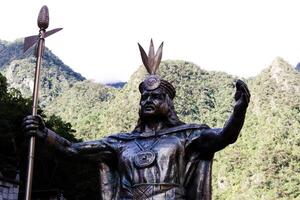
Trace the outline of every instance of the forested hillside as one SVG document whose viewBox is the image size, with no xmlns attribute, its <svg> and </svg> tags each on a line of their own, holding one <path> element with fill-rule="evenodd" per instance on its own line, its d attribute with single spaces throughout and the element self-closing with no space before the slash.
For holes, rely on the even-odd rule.
<svg viewBox="0 0 300 200">
<path fill-rule="evenodd" d="M 224 150 L 216 153 L 214 160 L 213 175 L 214 199 L 246 200 L 251 199 L 263 199 L 267 200 L 280 199 L 300 199 L 300 72 L 281 58 L 276 58 L 271 65 L 255 77 L 246 80 L 252 95 L 244 127 L 237 142 Z M 76 131 L 76 138 L 85 140 L 97 139 L 110 134 L 125 131 L 130 131 L 135 127 L 138 116 L 139 95 L 138 84 L 145 78 L 146 72 L 143 67 L 139 67 L 122 88 L 116 88 L 87 81 L 82 77 L 68 68 L 54 55 L 46 51 L 43 84 L 45 88 L 43 92 L 45 109 L 48 116 L 55 114 L 61 117 L 64 121 L 70 122 Z M 222 127 L 232 111 L 236 77 L 222 72 L 207 71 L 190 62 L 168 60 L 162 62 L 158 73 L 165 79 L 169 80 L 176 87 L 175 107 L 181 120 L 187 123 L 204 123 L 212 127 Z M 0 69 L 8 78 L 10 85 L 19 87 L 26 95 L 29 91 L 29 79 L 33 77 L 34 60 L 32 56 L 22 57 L 17 41 L 14 45 L 1 42 L 0 48 L 4 49 L 0 54 L 5 55 L 5 59 L 0 58 Z"/>
<path fill-rule="evenodd" d="M 7 80 L 0 72 L 0 159 L 0 177 L 1 181 L 14 181 L 18 184 L 19 183 L 20 194 L 19 198 L 23 200 L 22 195 L 24 195 L 25 186 L 26 166 L 27 168 L 28 139 L 22 131 L 22 119 L 31 113 L 32 103 L 30 99 L 24 98 L 18 90 L 13 88 L 8 89 Z M 61 172 L 58 171 L 59 165 L 62 161 L 59 162 L 55 155 L 49 156 L 49 152 L 45 150 L 43 142 L 37 140 L 36 146 L 34 174 L 33 183 L 33 195 L 37 191 L 48 190 L 54 188 L 62 187 L 65 184 L 70 183 L 65 177 L 64 180 L 62 174 L 72 174 L 72 170 L 78 166 L 74 166 L 64 164 L 64 170 L 60 169 Z M 48 117 L 45 121 L 47 127 L 51 127 L 55 132 L 73 142 L 78 141 L 72 134 L 74 131 L 69 123 L 62 121 L 60 117 L 53 115 Z M 38 113 L 46 119 L 43 110 L 39 109 Z"/>
<path fill-rule="evenodd" d="M 248 110 L 245 124 L 239 139 L 235 144 L 216 154 L 214 165 L 214 190 L 215 199 L 287 199 L 298 199 L 300 196 L 300 134 L 300 73 L 293 68 L 281 58 L 277 58 L 271 65 L 255 78 L 248 80 L 249 86 L 252 93 L 252 99 Z"/>
<path fill-rule="evenodd" d="M 111 101 L 116 97 L 117 89 L 88 81 L 82 81 L 84 82 L 79 82 L 73 85 L 74 86 L 51 102 L 49 104 L 46 108 L 48 114 L 53 114 L 55 113 L 60 116 L 65 120 L 72 123 L 73 127 L 78 131 L 74 134 L 79 138 L 85 139 L 98 138 L 104 135 L 102 133 L 108 133 L 107 129 L 109 126 L 113 126 L 113 124 L 109 123 L 109 118 L 110 117 L 106 116 L 107 110 L 111 105 Z"/>
<path fill-rule="evenodd" d="M 138 90 L 139 83 L 144 79 L 146 72 L 144 68 L 140 67 L 132 76 L 127 84 L 120 90 L 115 89 L 87 82 L 83 82 L 76 85 L 70 90 L 57 98 L 46 107 L 47 112 L 51 114 L 55 113 L 63 117 L 64 120 L 72 122 L 77 132 L 77 136 L 84 139 L 94 139 L 116 132 L 132 130 L 135 126 L 138 118 L 138 105 L 140 94 Z M 182 61 L 166 61 L 161 64 L 159 71 L 160 75 L 173 83 L 177 90 L 177 96 L 175 99 L 175 107 L 181 119 L 186 122 L 208 123 L 212 126 L 218 126 L 222 125 L 231 110 L 232 100 L 232 95 L 234 91 L 234 78 L 224 73 L 216 72 L 208 72 L 191 63 Z M 64 105 L 63 108 L 59 105 Z"/>
<path fill-rule="evenodd" d="M 34 48 L 30 49 L 27 53 L 23 53 L 23 42 L 19 40 L 12 42 L 6 42 L 0 40 L 0 71 L 7 79 L 9 86 L 20 90 L 25 97 L 28 97 L 32 95 L 34 76 L 35 65 Z M 41 80 L 41 100 L 42 106 L 53 100 L 54 98 L 68 89 L 76 82 L 84 80 L 84 78 L 80 74 L 75 72 L 67 66 L 56 56 L 48 49 L 46 47 L 45 53 L 43 59 L 43 66 L 41 70 L 42 77 Z"/>
<path fill-rule="evenodd" d="M 252 96 L 247 115 L 246 122 L 237 143 L 216 154 L 214 164 L 213 182 L 214 190 L 214 199 L 295 199 L 299 197 L 300 177 L 300 154 L 300 73 L 282 59 L 277 57 L 270 66 L 257 76 L 247 80 Z M 175 106 L 180 118 L 186 122 L 205 123 L 212 127 L 222 127 L 232 110 L 235 77 L 221 72 L 208 72 L 191 63 L 182 61 L 163 61 L 160 67 L 159 74 L 164 78 L 168 80 L 176 87 L 177 93 L 175 100 Z M 77 110 L 81 108 L 84 116 L 76 121 L 75 129 L 79 130 L 77 136 L 84 139 L 95 139 L 116 132 L 133 130 L 138 117 L 138 106 L 139 96 L 138 85 L 145 76 L 146 72 L 141 66 L 132 76 L 127 84 L 120 91 L 114 91 L 109 89 L 96 91 L 96 95 L 103 96 L 108 90 L 106 101 L 101 100 L 93 104 L 96 106 L 89 105 L 92 101 L 82 101 L 77 98 L 79 90 L 61 96 L 54 101 L 54 107 L 50 106 L 48 112 L 56 113 L 69 122 L 78 116 Z M 95 90 L 86 91 L 82 90 L 84 94 L 90 96 Z M 72 99 L 78 99 L 74 108 Z M 57 107 L 64 104 L 64 108 Z M 80 120 L 86 123 L 79 124 Z M 87 112 L 86 107 L 91 107 Z"/>
<path fill-rule="evenodd" d="M 216 154 L 214 164 L 214 199 L 295 199 L 299 197 L 300 177 L 300 146 L 300 95 L 300 73 L 282 59 L 277 57 L 271 65 L 256 77 L 247 80 L 252 96 L 247 115 L 246 122 L 237 143 Z M 163 78 L 171 81 L 178 91 L 175 100 L 175 106 L 180 118 L 186 122 L 205 123 L 212 127 L 222 127 L 228 117 L 232 111 L 235 77 L 221 72 L 208 72 L 191 63 L 182 61 L 165 61 L 161 64 L 159 72 Z M 48 112 L 56 113 L 68 121 L 72 121 L 74 117 L 77 118 L 77 114 L 72 111 L 71 106 L 75 111 L 82 107 L 84 115 L 75 124 L 75 129 L 80 130 L 76 133 L 79 138 L 88 139 L 95 139 L 116 132 L 133 130 L 137 120 L 139 96 L 138 85 L 147 72 L 141 66 L 132 76 L 127 84 L 120 90 L 113 91 L 108 88 L 95 93 L 90 89 L 91 94 L 86 91 L 78 100 L 74 108 L 72 99 L 77 99 L 79 90 L 61 96 L 51 103 Z M 95 107 L 90 105 L 91 109 L 86 110 L 88 104 L 92 103 L 90 95 L 105 96 L 102 92 L 107 94 L 105 101 L 101 100 L 95 103 Z M 67 108 L 61 108 L 57 105 L 66 105 Z M 79 124 L 80 120 L 86 123 Z M 60 111 L 66 109 L 70 112 Z"/>
</svg>

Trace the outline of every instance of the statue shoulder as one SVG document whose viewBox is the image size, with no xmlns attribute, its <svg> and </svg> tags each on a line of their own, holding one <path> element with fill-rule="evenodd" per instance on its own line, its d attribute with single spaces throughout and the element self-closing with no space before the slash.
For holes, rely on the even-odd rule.
<svg viewBox="0 0 300 200">
<path fill-rule="evenodd" d="M 135 132 L 129 132 L 131 133 L 123 132 L 121 133 L 119 133 L 113 134 L 105 138 L 108 141 L 112 142 L 131 140 L 135 138 L 136 136 Z"/>
<path fill-rule="evenodd" d="M 114 143 L 130 141 L 131 140 L 142 137 L 153 137 L 153 134 L 145 134 L 134 131 L 132 132 L 118 133 L 107 136 L 104 140 L 110 143 Z M 176 132 L 187 131 L 192 130 L 190 131 L 196 130 L 200 131 L 210 129 L 210 128 L 208 125 L 204 124 L 185 124 L 181 125 L 169 128 L 163 129 L 157 132 L 155 135 L 161 135 L 170 134 Z"/>
<path fill-rule="evenodd" d="M 210 127 L 206 124 L 193 124 L 199 128 L 197 129 L 202 129 L 200 130 L 205 129 L 210 129 Z M 191 125 L 193 125 L 192 123 Z"/>
<path fill-rule="evenodd" d="M 191 130 L 196 129 L 194 130 L 199 130 L 210 129 L 210 127 L 208 125 L 204 124 L 183 124 L 185 125 L 181 125 L 181 129 Z"/>
<path fill-rule="evenodd" d="M 198 138 L 205 133 L 207 133 L 211 131 L 212 130 L 208 125 L 204 124 L 188 124 L 189 129 L 188 127 L 186 130 L 187 136 L 188 138 L 193 140 L 194 139 Z"/>
</svg>

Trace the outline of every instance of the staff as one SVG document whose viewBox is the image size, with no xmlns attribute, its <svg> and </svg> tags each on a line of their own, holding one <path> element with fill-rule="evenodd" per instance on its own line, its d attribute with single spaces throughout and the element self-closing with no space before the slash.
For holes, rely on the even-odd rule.
<svg viewBox="0 0 300 200">
<path fill-rule="evenodd" d="M 40 72 L 42 60 L 43 53 L 45 48 L 45 37 L 46 37 L 55 33 L 61 30 L 61 28 L 55 29 L 48 32 L 46 32 L 47 27 L 48 29 L 49 21 L 49 12 L 47 6 L 43 6 L 40 11 L 39 14 L 37 22 L 40 29 L 39 31 L 39 35 L 31 36 L 25 38 L 24 43 L 24 51 L 25 51 L 35 44 L 37 41 L 36 56 L 37 58 L 36 63 L 35 76 L 34 83 L 33 96 L 32 115 L 35 116 L 37 115 L 38 105 L 39 89 L 40 81 Z M 34 162 L 35 144 L 35 137 L 31 136 L 30 140 L 28 162 L 27 177 L 25 199 L 27 200 L 31 200 L 32 185 L 33 171 Z"/>
</svg>

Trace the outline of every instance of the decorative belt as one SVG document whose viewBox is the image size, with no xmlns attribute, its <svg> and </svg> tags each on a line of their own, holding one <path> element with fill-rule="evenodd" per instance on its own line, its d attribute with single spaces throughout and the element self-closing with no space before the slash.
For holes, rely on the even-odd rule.
<svg viewBox="0 0 300 200">
<path fill-rule="evenodd" d="M 179 185 L 178 184 L 166 183 L 144 183 L 140 184 L 135 184 L 132 188 L 133 196 L 133 200 L 145 200 L 154 196 L 158 194 L 163 193 L 175 187 L 179 187 Z"/>
</svg>

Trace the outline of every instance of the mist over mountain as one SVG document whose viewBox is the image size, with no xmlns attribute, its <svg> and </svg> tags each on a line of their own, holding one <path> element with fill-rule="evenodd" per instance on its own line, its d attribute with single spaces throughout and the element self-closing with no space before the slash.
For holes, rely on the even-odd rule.
<svg viewBox="0 0 300 200">
<path fill-rule="evenodd" d="M 214 199 L 264 199 L 268 200 L 279 199 L 296 199 L 300 197 L 300 133 L 300 79 L 299 66 L 293 67 L 283 59 L 278 57 L 270 65 L 257 76 L 244 80 L 248 85 L 252 95 L 243 129 L 237 142 L 216 154 L 214 159 L 213 174 Z M 146 70 L 141 65 L 130 78 L 128 82 L 118 88 L 89 81 L 63 64 L 64 63 L 47 49 L 45 55 L 42 76 L 42 100 L 47 115 L 55 114 L 59 116 L 65 121 L 70 122 L 76 131 L 75 136 L 79 139 L 87 140 L 100 138 L 113 133 L 132 131 L 138 119 L 139 100 L 140 96 L 138 86 L 146 75 Z M 221 72 L 208 71 L 190 62 L 179 60 L 166 60 L 161 63 L 158 74 L 173 84 L 177 92 L 174 101 L 175 108 L 180 119 L 187 123 L 204 123 L 212 127 L 222 127 L 231 113 L 234 103 L 235 82 L 237 77 Z M 23 55 L 21 42 L 9 43 L 0 41 L 0 72 L 6 76 L 11 87 L 16 87 L 25 95 L 30 96 L 30 85 L 33 79 L 35 60 L 32 55 Z"/>
</svg>

